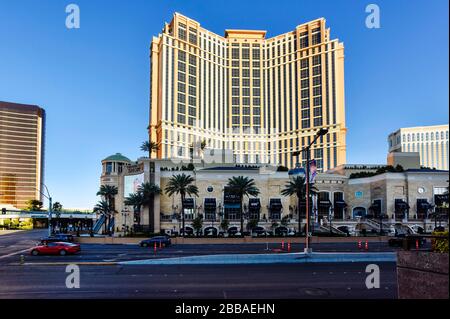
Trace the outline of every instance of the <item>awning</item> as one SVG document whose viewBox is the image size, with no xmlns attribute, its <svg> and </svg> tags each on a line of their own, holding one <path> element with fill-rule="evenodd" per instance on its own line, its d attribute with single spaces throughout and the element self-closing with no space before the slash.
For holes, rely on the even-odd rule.
<svg viewBox="0 0 450 319">
<path fill-rule="evenodd" d="M 330 200 L 319 200 L 318 203 L 319 206 L 322 207 L 330 207 L 332 204 Z"/>
<path fill-rule="evenodd" d="M 417 207 L 420 209 L 428 209 L 432 207 L 433 206 L 429 203 L 427 202 L 429 201 L 420 201 L 422 202 L 417 202 Z"/>
<path fill-rule="evenodd" d="M 250 198 L 249 201 L 249 210 L 259 210 L 261 206 L 259 198 Z"/>
<path fill-rule="evenodd" d="M 348 206 L 344 200 L 336 200 L 334 203 L 334 207 L 337 208 L 344 208 Z"/>
<path fill-rule="evenodd" d="M 446 203 L 447 205 L 449 202 L 449 194 L 436 194 L 438 195 L 434 195 L 434 201 L 436 206 L 441 206 Z"/>
<path fill-rule="evenodd" d="M 269 207 L 271 211 L 271 212 L 276 211 L 280 211 L 282 208 L 281 199 L 277 198 L 273 199 L 270 199 L 269 203 Z"/>
<path fill-rule="evenodd" d="M 185 198 L 184 202 L 183 203 L 184 209 L 194 209 L 194 199 L 192 198 Z"/>
<path fill-rule="evenodd" d="M 214 198 L 205 198 L 204 205 L 205 210 L 215 210 L 216 208 L 216 199 Z"/>
<path fill-rule="evenodd" d="M 408 203 L 403 200 L 396 200 L 395 203 L 395 208 L 396 210 L 409 209 L 409 207 Z"/>
<path fill-rule="evenodd" d="M 224 206 L 225 209 L 240 209 L 240 204 L 238 203 L 225 203 Z"/>
</svg>

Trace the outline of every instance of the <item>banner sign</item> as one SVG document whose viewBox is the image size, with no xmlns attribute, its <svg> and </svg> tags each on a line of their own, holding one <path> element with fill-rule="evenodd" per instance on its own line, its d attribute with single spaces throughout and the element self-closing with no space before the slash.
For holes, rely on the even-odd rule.
<svg viewBox="0 0 450 319">
<path fill-rule="evenodd" d="M 309 181 L 311 185 L 312 184 L 316 181 L 315 180 L 317 174 L 317 170 L 316 159 L 315 161 L 314 159 L 310 161 L 309 166 L 309 171 L 310 177 Z"/>
</svg>

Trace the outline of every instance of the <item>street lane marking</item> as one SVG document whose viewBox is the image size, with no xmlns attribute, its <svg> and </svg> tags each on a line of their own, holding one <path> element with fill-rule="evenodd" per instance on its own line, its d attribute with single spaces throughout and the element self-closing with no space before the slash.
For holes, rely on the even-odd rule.
<svg viewBox="0 0 450 319">
<path fill-rule="evenodd" d="M 6 255 L 0 256 L 0 259 L 2 259 L 10 257 L 15 255 L 18 254 L 25 252 L 27 252 L 32 248 L 34 247 L 32 246 L 23 250 L 11 253 Z"/>
</svg>

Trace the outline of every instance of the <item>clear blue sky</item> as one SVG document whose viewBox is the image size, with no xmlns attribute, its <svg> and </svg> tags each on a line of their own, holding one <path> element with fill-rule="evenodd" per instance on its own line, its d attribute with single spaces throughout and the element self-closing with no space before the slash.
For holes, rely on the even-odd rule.
<svg viewBox="0 0 450 319">
<path fill-rule="evenodd" d="M 118 1 L 94 0 L 46 0 L 34 1 L 0 0 L 0 100 L 22 103 L 37 104 L 45 108 L 47 113 L 46 166 L 45 179 L 54 199 L 61 202 L 65 207 L 90 208 L 95 204 L 101 169 L 100 161 L 110 154 L 121 152 L 132 159 L 144 155 L 138 148 L 147 137 L 149 86 L 149 45 L 152 37 L 160 32 L 165 21 L 170 22 L 173 12 L 177 11 L 198 21 L 206 28 L 222 35 L 227 28 L 266 29 L 270 36 L 290 31 L 303 22 L 325 16 L 333 38 L 339 38 L 345 45 L 346 117 L 348 126 L 347 163 L 385 163 L 387 148 L 386 135 L 400 127 L 448 123 L 448 58 L 448 0 L 413 1 L 409 0 L 283 1 L 222 0 L 218 1 L 188 0 Z M 81 28 L 76 30 L 65 29 L 65 6 L 70 3 L 78 4 L 81 11 Z M 371 3 L 377 3 L 381 10 L 381 29 L 367 29 L 365 25 L 365 6 Z"/>
</svg>

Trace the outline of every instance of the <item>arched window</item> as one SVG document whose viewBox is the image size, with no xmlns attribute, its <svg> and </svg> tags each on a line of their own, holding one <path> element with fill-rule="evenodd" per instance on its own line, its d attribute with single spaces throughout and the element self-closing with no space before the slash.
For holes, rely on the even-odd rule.
<svg viewBox="0 0 450 319">
<path fill-rule="evenodd" d="M 435 133 L 431 132 L 431 141 L 435 140 L 434 139 L 434 134 Z"/>
<path fill-rule="evenodd" d="M 410 134 L 408 134 L 407 137 L 407 141 L 410 142 L 411 138 Z"/>
<path fill-rule="evenodd" d="M 412 133 L 412 140 L 414 143 L 415 139 L 415 133 Z"/>
</svg>

